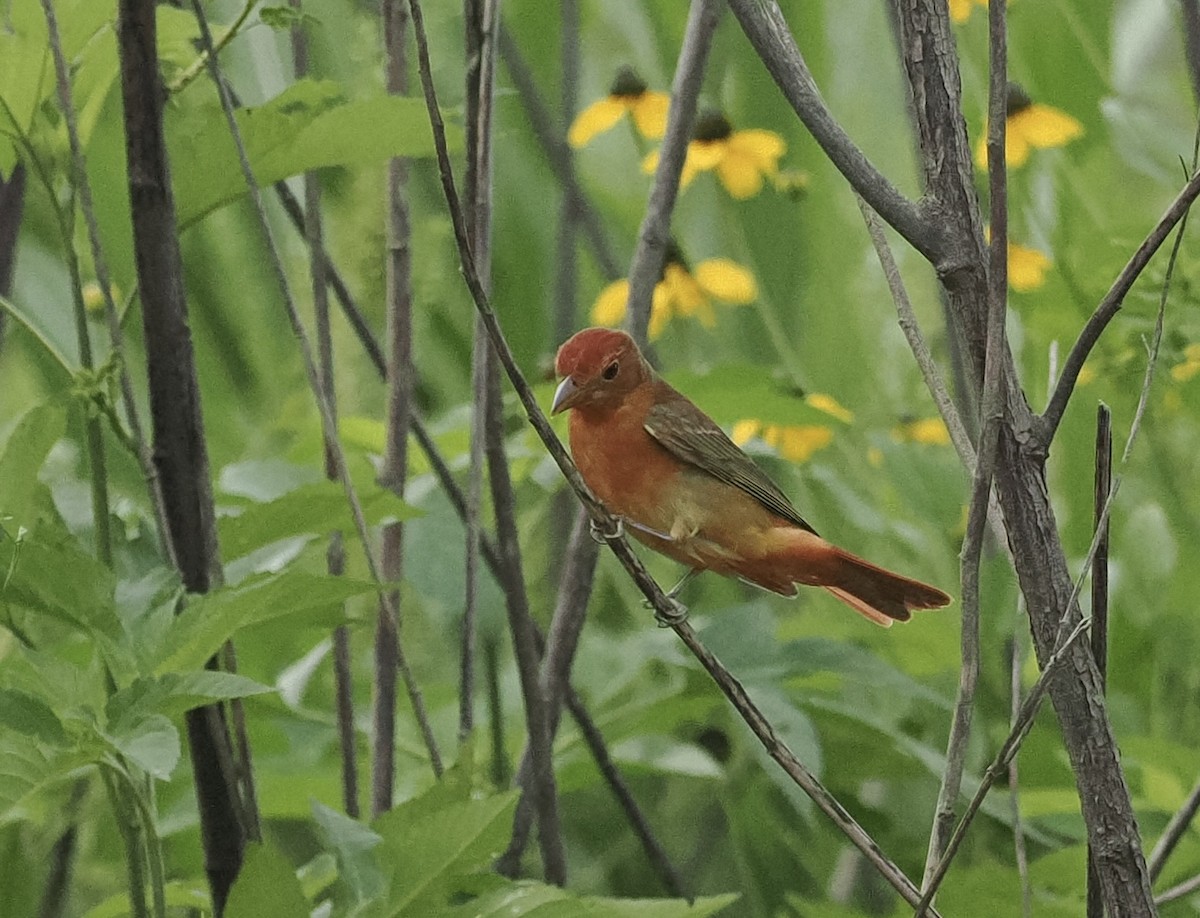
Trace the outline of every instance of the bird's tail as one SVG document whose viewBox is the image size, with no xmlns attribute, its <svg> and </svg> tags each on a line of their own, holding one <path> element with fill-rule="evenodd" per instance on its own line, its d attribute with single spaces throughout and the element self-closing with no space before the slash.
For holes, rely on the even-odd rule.
<svg viewBox="0 0 1200 918">
<path fill-rule="evenodd" d="M 836 597 L 866 617 L 887 628 L 894 621 L 910 620 L 912 611 L 942 607 L 950 603 L 950 597 L 943 591 L 919 581 L 886 570 L 831 544 L 827 572 L 821 585 Z"/>
<path fill-rule="evenodd" d="M 885 627 L 896 621 L 908 621 L 915 610 L 938 608 L 950 603 L 950 596 L 937 588 L 886 570 L 836 546 L 807 531 L 789 527 L 785 545 L 750 564 L 742 563 L 732 572 L 755 584 L 786 596 L 796 596 L 796 584 L 820 586 L 864 616 Z"/>
</svg>

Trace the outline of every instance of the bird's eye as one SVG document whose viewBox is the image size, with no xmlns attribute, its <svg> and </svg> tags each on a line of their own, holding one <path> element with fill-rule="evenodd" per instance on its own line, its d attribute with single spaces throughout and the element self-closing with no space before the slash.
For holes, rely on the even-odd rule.
<svg viewBox="0 0 1200 918">
<path fill-rule="evenodd" d="M 613 361 L 605 367 L 602 373 L 603 379 L 611 381 L 617 376 L 619 369 L 619 365 L 617 361 Z"/>
</svg>

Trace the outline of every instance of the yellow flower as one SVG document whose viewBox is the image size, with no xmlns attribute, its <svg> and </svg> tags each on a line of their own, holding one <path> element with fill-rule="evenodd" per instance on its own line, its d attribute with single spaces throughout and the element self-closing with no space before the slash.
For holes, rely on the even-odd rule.
<svg viewBox="0 0 1200 918">
<path fill-rule="evenodd" d="M 568 143 L 574 148 L 581 148 L 597 135 L 612 128 L 626 113 L 630 115 L 639 132 L 649 139 L 661 139 L 665 130 L 669 98 L 665 93 L 648 90 L 644 81 L 630 67 L 622 67 L 615 77 L 608 95 L 586 107 L 575 118 L 568 132 Z"/>
<path fill-rule="evenodd" d="M 892 439 L 897 442 L 911 442 L 929 445 L 947 445 L 951 443 L 950 437 L 944 423 L 940 417 L 904 420 L 893 428 L 891 432 Z"/>
<path fill-rule="evenodd" d="M 681 176 L 681 186 L 685 187 L 702 171 L 715 170 L 729 194 L 736 199 L 747 199 L 761 191 L 765 177 L 775 178 L 778 174 L 778 162 L 786 150 L 786 144 L 778 134 L 764 130 L 734 131 L 726 118 L 718 112 L 706 112 L 698 118 L 688 149 Z M 649 174 L 657 168 L 660 153 L 653 151 L 643 161 L 643 171 Z"/>
<path fill-rule="evenodd" d="M 1005 157 L 1007 166 L 1012 169 L 1023 165 L 1028 159 L 1031 149 L 1060 147 L 1083 134 L 1083 125 L 1072 116 L 1051 106 L 1033 102 L 1029 95 L 1018 84 L 1009 82 L 1008 87 Z M 980 169 L 987 169 L 986 137 L 977 147 L 976 162 Z"/>
<path fill-rule="evenodd" d="M 1186 382 L 1200 373 L 1200 343 L 1191 343 L 1184 350 L 1184 361 L 1171 368 L 1170 372 L 1173 379 L 1177 382 Z"/>
<path fill-rule="evenodd" d="M 1078 374 L 1076 382 L 1077 386 L 1084 386 L 1089 384 L 1097 378 L 1097 373 L 1091 363 L 1085 362 Z"/>
<path fill-rule="evenodd" d="M 974 7 L 978 6 L 986 8 L 988 4 L 988 0 L 948 0 L 950 16 L 952 21 L 956 23 L 962 23 L 968 20 Z"/>
<path fill-rule="evenodd" d="M 706 328 L 715 325 L 714 300 L 737 305 L 751 303 L 757 296 L 757 286 L 753 275 L 742 266 L 726 258 L 708 259 L 690 268 L 676 245 L 672 243 L 668 250 L 662 275 L 653 292 L 648 334 L 652 340 L 658 337 L 673 316 L 696 317 Z M 602 291 L 593 305 L 591 316 L 596 325 L 618 326 L 625 316 L 629 291 L 629 280 L 624 279 L 612 282 Z"/>
<path fill-rule="evenodd" d="M 821 393 L 813 393 L 806 396 L 804 400 L 809 405 L 845 423 L 851 423 L 853 419 L 853 413 L 840 404 L 831 396 Z"/>
<path fill-rule="evenodd" d="M 786 458 L 795 462 L 803 462 L 810 458 L 813 454 L 829 445 L 833 438 L 833 432 L 830 427 L 823 425 L 788 425 L 764 424 L 758 420 L 746 419 L 735 423 L 731 432 L 731 439 L 739 445 L 743 445 L 756 435 Z"/>
<path fill-rule="evenodd" d="M 1018 292 L 1028 292 L 1043 286 L 1046 272 L 1052 265 L 1051 259 L 1038 250 L 1015 243 L 1008 243 L 1008 277 L 1009 285 Z"/>
</svg>

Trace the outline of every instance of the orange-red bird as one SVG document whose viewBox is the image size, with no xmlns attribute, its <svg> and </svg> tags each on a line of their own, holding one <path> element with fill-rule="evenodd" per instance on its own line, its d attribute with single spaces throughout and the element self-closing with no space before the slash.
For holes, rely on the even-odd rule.
<svg viewBox="0 0 1200 918">
<path fill-rule="evenodd" d="M 552 413 L 572 409 L 568 434 L 574 460 L 590 489 L 639 541 L 697 571 L 709 570 L 739 578 L 785 596 L 796 596 L 797 584 L 821 586 L 866 617 L 883 626 L 910 619 L 912 611 L 945 606 L 951 597 L 936 588 L 882 569 L 822 539 L 800 515 L 782 491 L 706 414 L 656 374 L 627 333 L 592 327 L 574 335 L 558 351 L 555 370 L 562 379 L 554 395 Z"/>
</svg>

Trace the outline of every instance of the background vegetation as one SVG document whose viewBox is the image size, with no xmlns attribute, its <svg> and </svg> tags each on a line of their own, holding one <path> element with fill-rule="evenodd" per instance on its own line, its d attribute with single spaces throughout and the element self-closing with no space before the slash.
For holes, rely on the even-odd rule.
<svg viewBox="0 0 1200 918">
<path fill-rule="evenodd" d="M 180 714 L 196 705 L 243 695 L 265 846 L 252 848 L 227 914 L 493 914 L 684 914 L 643 851 L 572 720 L 565 719 L 554 750 L 569 892 L 485 871 L 509 839 L 515 796 L 507 790 L 525 744 L 524 711 L 500 589 L 485 566 L 480 575 L 477 730 L 459 736 L 459 651 L 465 584 L 463 525 L 420 449 L 412 448 L 403 504 L 376 482 L 385 445 L 386 387 L 340 313 L 331 323 L 340 434 L 371 525 L 404 518 L 401 638 L 450 773 L 438 782 L 408 703 L 399 703 L 393 811 L 368 824 L 345 817 L 329 631 L 349 625 L 361 786 L 368 786 L 376 596 L 339 487 L 324 481 L 321 423 L 211 80 L 187 77 L 198 33 L 191 9 L 159 8 L 159 48 L 169 96 L 165 121 L 226 585 L 176 617 L 180 580 L 159 550 L 149 492 L 127 443 L 88 235 L 72 194 L 67 137 L 39 3 L 11 0 L 0 9 L 0 176 L 24 168 L 27 182 L 0 357 L 0 912 L 38 915 L 66 832 L 76 826 L 65 912 L 96 917 L 129 913 L 126 815 L 160 843 L 169 906 L 202 908 L 208 894 Z M 700 99 L 740 128 L 768 128 L 786 141 L 781 178 L 750 199 L 733 200 L 709 173 L 681 194 L 672 229 L 690 264 L 729 257 L 757 279 L 753 303 L 715 306 L 715 326 L 677 316 L 654 344 L 666 374 L 729 430 L 742 421 L 827 427 L 830 441 L 800 462 L 763 434 L 748 444 L 821 533 L 871 559 L 956 592 L 970 478 L 944 438 L 910 422 L 937 416 L 907 347 L 853 195 L 792 112 L 731 15 L 716 31 Z M 911 913 L 774 763 L 671 631 L 656 628 L 635 585 L 603 551 L 571 680 L 689 894 L 700 896 L 693 914 L 826 916 Z M 1082 136 L 1010 172 L 1010 237 L 1050 259 L 1042 282 L 1011 295 L 1006 329 L 1032 406 L 1044 405 L 1059 357 L 1188 176 L 1200 63 L 1184 52 L 1192 2 L 1021 2 L 1009 11 L 1010 74 L 1034 98 L 1078 119 Z M 249 113 L 242 122 L 261 184 L 319 167 L 326 247 L 377 336 L 385 336 L 385 159 L 410 154 L 415 405 L 464 489 L 471 436 L 473 304 L 464 286 L 422 102 L 385 105 L 378 9 L 346 0 L 305 3 L 311 76 L 294 77 L 287 11 L 251 4 L 220 62 Z M 784 739 L 910 877 L 921 876 L 960 667 L 957 605 L 883 632 L 812 591 L 791 603 L 706 575 L 684 594 L 701 639 L 743 683 Z M 1200 622 L 1195 614 L 1200 429 L 1199 264 L 1186 238 L 1174 273 L 1150 405 L 1113 511 L 1108 705 L 1147 852 L 1200 775 Z M 492 279 L 493 305 L 518 361 L 547 405 L 553 352 L 613 277 L 582 233 L 564 250 L 558 181 L 506 53 L 495 75 Z M 938 894 L 941 914 L 1081 914 L 1086 840 L 1074 779 L 1053 714 L 1047 707 L 1019 752 L 1020 784 L 993 790 Z M 863 151 L 910 197 L 921 193 L 916 146 L 888 5 L 827 0 L 781 5 L 828 104 Z M 147 383 L 131 230 L 113 1 L 63 0 L 57 6 L 104 255 L 124 321 L 127 366 L 143 409 Z M 1053 447 L 1048 485 L 1075 574 L 1092 538 L 1094 411 L 1099 400 L 1112 406 L 1119 453 L 1139 395 L 1167 259 L 1155 259 L 1092 355 Z M 1009 730 L 1014 685 L 1027 690 L 1038 674 L 1008 557 L 996 543 L 984 552 L 980 680 L 963 790 L 968 796 Z M 619 65 L 632 65 L 653 90 L 669 90 L 688 12 L 681 3 L 578 2 L 576 109 L 606 94 Z M 531 614 L 549 624 L 572 513 L 562 479 L 506 389 L 506 440 Z M 640 163 L 655 146 L 623 122 L 572 155 L 577 176 L 621 274 L 630 261 L 651 182 Z M 563 43 L 558 5 L 509 0 L 500 16 L 562 143 L 571 117 L 561 110 Z M 433 71 L 458 164 L 465 122 L 463 12 L 453 3 L 425 9 Z M 982 140 L 987 106 L 987 14 L 980 6 L 955 28 L 969 134 Z M 894 251 L 936 358 L 954 375 L 934 273 L 901 243 Z M 109 564 L 96 554 L 87 430 L 102 429 L 114 550 Z M 305 319 L 311 315 L 308 249 L 273 198 L 269 215 Z M 1200 839 L 1190 828 L 1156 880 L 1158 893 L 1200 873 Z M 83 370 L 72 302 L 82 286 L 95 368 Z M 241 678 L 204 671 L 204 662 L 232 636 Z M 326 574 L 327 536 L 347 531 L 347 576 Z M 239 3 L 208 5 L 218 39 L 240 14 Z M 839 419 L 804 402 L 820 392 L 850 412 Z M 1163 907 L 1164 915 L 1200 911 L 1195 893 Z M 674 583 L 673 563 L 646 558 L 659 582 Z M 520 875 L 543 876 L 534 844 Z M 558 281 L 568 253 L 578 273 Z"/>
</svg>

